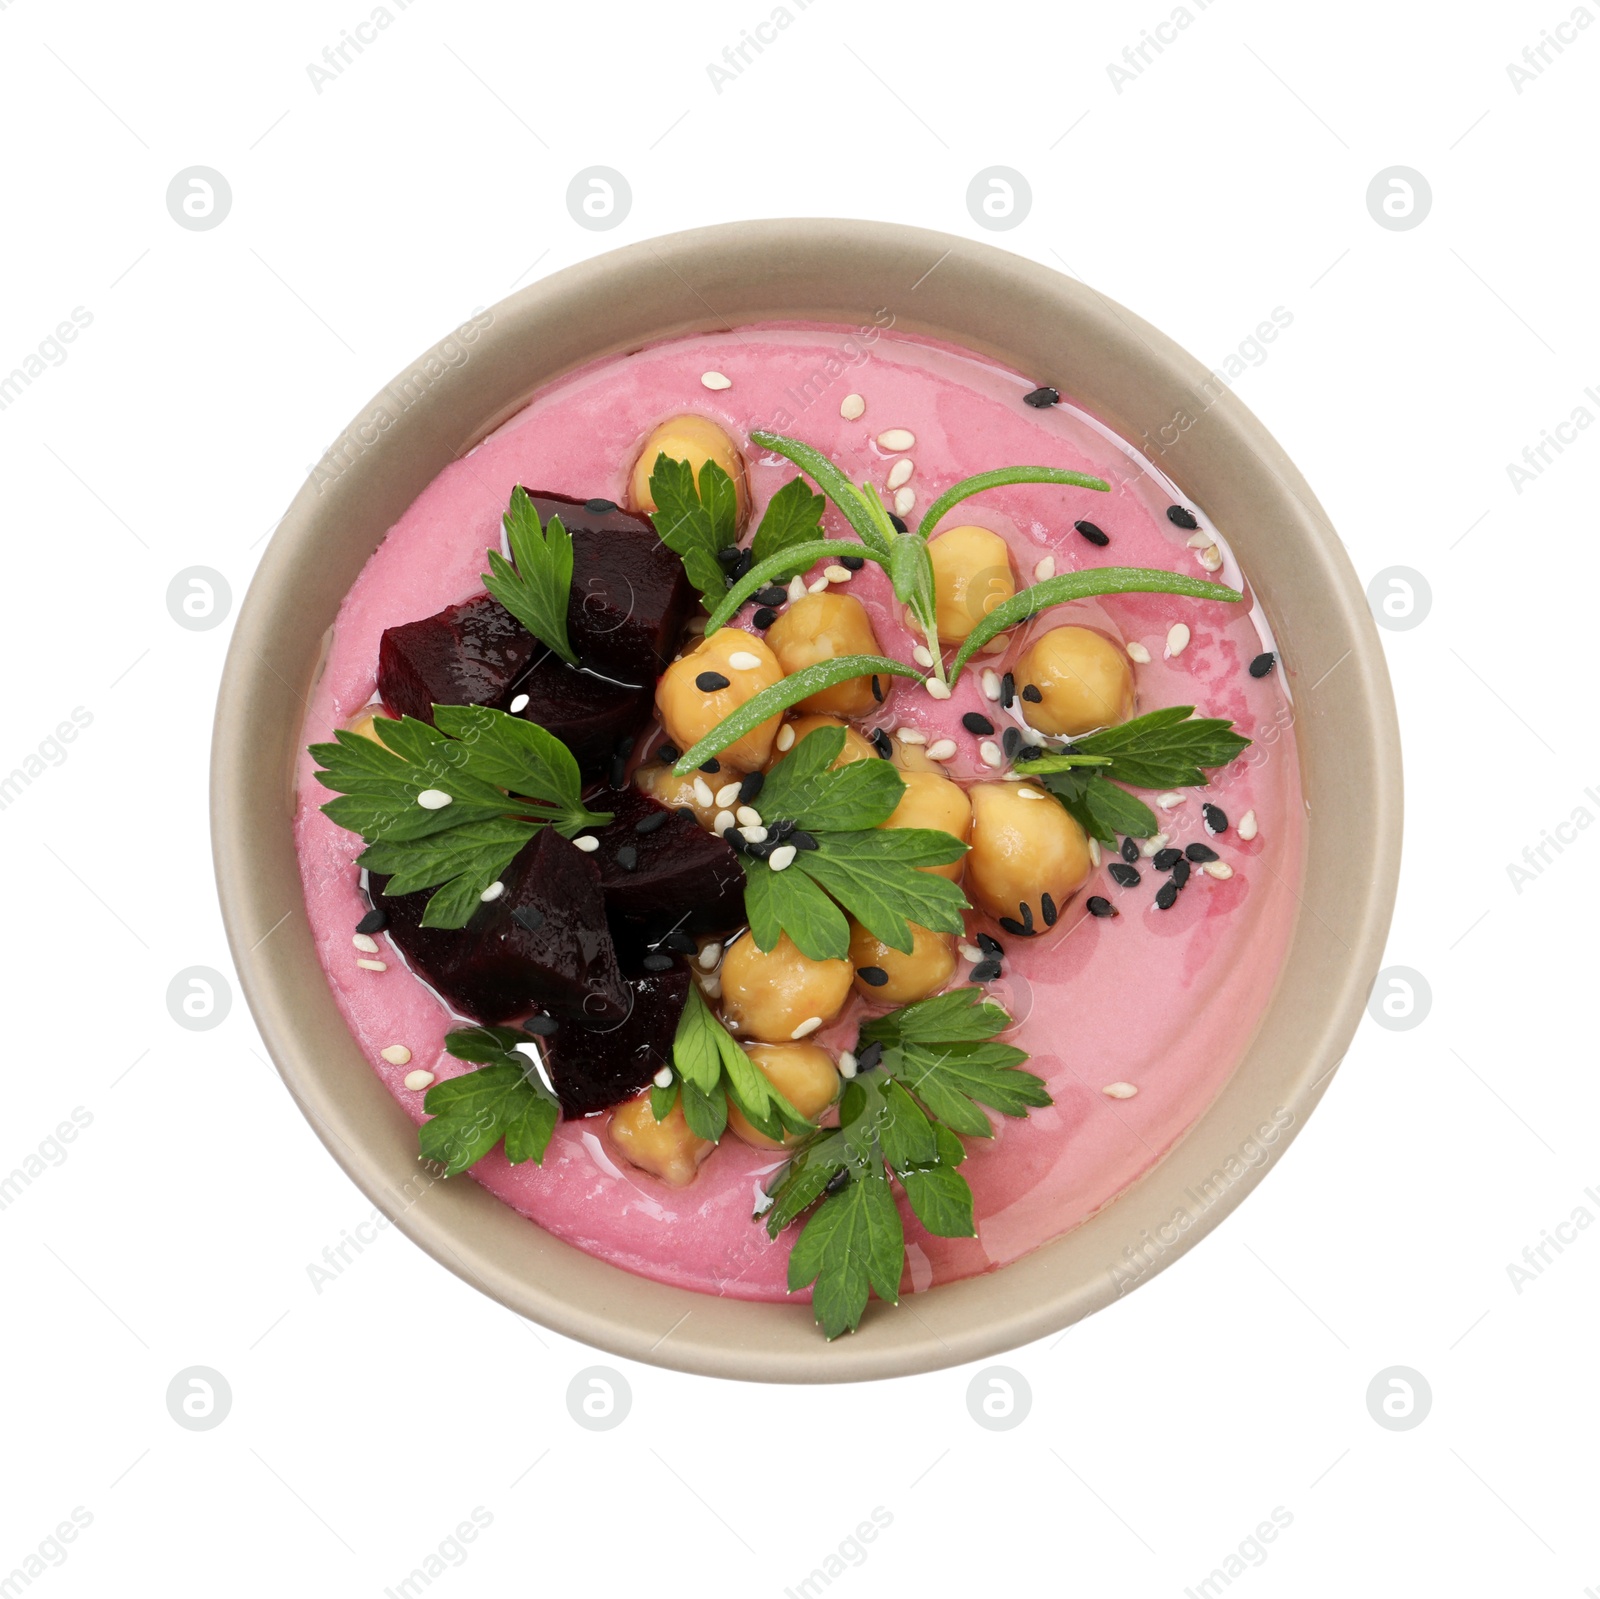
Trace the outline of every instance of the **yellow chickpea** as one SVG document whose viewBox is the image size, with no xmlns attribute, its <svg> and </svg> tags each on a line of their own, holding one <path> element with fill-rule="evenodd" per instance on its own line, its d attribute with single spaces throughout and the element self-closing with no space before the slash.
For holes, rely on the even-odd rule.
<svg viewBox="0 0 1600 1599">
<path fill-rule="evenodd" d="M 891 761 L 903 774 L 918 773 L 929 773 L 943 775 L 943 768 L 941 764 L 930 759 L 926 753 L 926 744 L 904 743 L 894 738 Z"/>
<path fill-rule="evenodd" d="M 882 653 L 864 605 L 852 595 L 821 591 L 791 603 L 765 633 L 765 640 L 773 650 L 787 675 L 842 656 Z M 849 679 L 805 698 L 797 706 L 801 711 L 850 717 L 868 714 L 877 702 L 871 688 L 870 676 Z M 889 686 L 880 682 L 887 694 Z"/>
<path fill-rule="evenodd" d="M 384 747 L 376 726 L 377 718 L 383 713 L 375 708 L 361 711 L 348 725 L 347 730 L 359 736 L 370 740 Z"/>
<path fill-rule="evenodd" d="M 791 1042 L 776 1044 L 752 1044 L 747 1051 L 757 1068 L 803 1117 L 813 1121 L 837 1098 L 842 1083 L 832 1057 L 821 1047 L 806 1043 Z M 728 1128 L 743 1142 L 759 1149 L 789 1148 L 801 1141 L 802 1135 L 790 1132 L 780 1142 L 754 1128 L 740 1110 L 730 1102 L 728 1110 Z"/>
<path fill-rule="evenodd" d="M 618 1106 L 610 1115 L 607 1131 L 613 1146 L 625 1161 L 675 1187 L 684 1188 L 694 1180 L 700 1166 L 716 1147 L 713 1142 L 696 1137 L 687 1126 L 680 1100 L 660 1123 L 656 1121 L 647 1092 Z"/>
<path fill-rule="evenodd" d="M 679 414 L 659 424 L 646 438 L 632 471 L 629 494 L 633 510 L 649 513 L 656 509 L 650 490 L 650 479 L 659 454 L 689 463 L 698 483 L 700 469 L 708 459 L 715 461 L 733 481 L 737 495 L 738 525 L 743 528 L 749 513 L 749 491 L 744 457 L 727 433 L 713 420 L 694 414 Z"/>
<path fill-rule="evenodd" d="M 974 814 L 965 885 L 970 899 L 989 915 L 1022 919 L 1019 907 L 1026 902 L 1031 908 L 1034 926 L 1042 930 L 1045 925 L 1040 896 L 1048 892 L 1059 911 L 1087 880 L 1091 867 L 1086 834 L 1054 797 L 1027 783 L 977 783 L 969 792 Z"/>
<path fill-rule="evenodd" d="M 775 742 L 772 760 L 768 763 L 769 769 L 810 733 L 820 728 L 846 726 L 838 717 L 825 715 L 802 715 L 787 723 Z M 852 728 L 846 727 L 846 738 L 841 754 L 832 765 L 836 768 L 854 761 L 878 759 L 877 752 L 865 737 Z M 785 736 L 792 729 L 792 738 Z"/>
<path fill-rule="evenodd" d="M 1050 630 L 1037 639 L 1021 658 L 1014 672 L 1024 714 L 1030 725 L 1047 734 L 1077 736 L 1127 720 L 1134 708 L 1134 677 L 1126 652 L 1102 635 L 1082 627 L 1062 626 Z M 1038 691 L 1038 700 L 1025 691 L 1030 687 Z"/>
<path fill-rule="evenodd" d="M 881 825 L 888 828 L 909 828 L 945 831 L 966 844 L 972 831 L 972 806 L 965 791 L 936 768 L 931 770 L 909 770 L 902 772 L 906 790 L 895 809 Z M 964 857 L 959 857 L 953 862 L 918 869 L 956 881 L 962 876 Z"/>
<path fill-rule="evenodd" d="M 934 572 L 938 634 L 943 643 L 960 643 L 994 608 L 1015 596 L 1016 586 L 1008 545 L 999 535 L 980 527 L 967 525 L 950 529 L 929 541 L 928 549 Z"/>
<path fill-rule="evenodd" d="M 638 767 L 634 774 L 634 782 L 639 789 L 670 809 L 686 806 L 692 809 L 698 822 L 707 830 L 711 830 L 718 808 L 714 803 L 704 804 L 696 787 L 696 779 L 700 778 L 705 790 L 713 794 L 720 781 L 714 774 L 691 773 L 680 777 L 674 774 L 671 767 L 664 764 L 652 763 Z"/>
<path fill-rule="evenodd" d="M 785 674 L 775 655 L 762 640 L 735 628 L 724 628 L 702 639 L 696 647 L 669 666 L 656 687 L 656 706 L 669 738 L 685 751 L 741 705 L 761 691 L 779 682 Z M 716 756 L 724 771 L 745 772 L 762 767 L 769 758 L 782 717 L 774 714 Z M 725 687 L 705 688 L 697 681 L 708 673 L 727 682 Z"/>
<path fill-rule="evenodd" d="M 838 1014 L 850 993 L 852 966 L 847 959 L 812 961 L 783 934 L 771 952 L 762 952 L 748 933 L 728 945 L 720 970 L 723 1012 L 729 1026 L 743 1038 L 775 1043 L 791 1041 L 805 1024 L 814 1020 L 824 1025 Z"/>
<path fill-rule="evenodd" d="M 913 948 L 908 954 L 882 942 L 863 925 L 851 923 L 850 960 L 855 972 L 855 988 L 862 997 L 884 1005 L 905 1005 L 929 996 L 944 988 L 955 972 L 956 958 L 953 935 L 937 933 L 912 924 Z M 887 982 L 876 984 L 861 975 L 863 970 L 885 973 Z"/>
</svg>

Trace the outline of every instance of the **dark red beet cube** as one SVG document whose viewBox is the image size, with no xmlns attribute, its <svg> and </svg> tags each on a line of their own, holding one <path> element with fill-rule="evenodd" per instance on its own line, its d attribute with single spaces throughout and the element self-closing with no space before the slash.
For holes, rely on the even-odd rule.
<svg viewBox="0 0 1600 1599">
<path fill-rule="evenodd" d="M 641 686 L 628 685 L 570 665 L 548 652 L 514 685 L 509 703 L 526 694 L 529 702 L 515 714 L 540 725 L 563 742 L 574 755 L 587 779 L 607 773 L 614 755 L 624 740 L 633 738 L 651 716 L 653 705 L 653 680 Z"/>
<path fill-rule="evenodd" d="M 420 926 L 431 891 L 392 897 L 382 891 L 387 880 L 375 875 L 368 881 L 372 902 L 389 913 L 388 933 L 416 973 L 456 1010 L 478 1022 L 494 1026 L 535 1009 L 572 1021 L 619 1023 L 629 1014 L 629 997 L 606 920 L 596 860 L 547 827 L 522 849 L 503 876 L 504 893 L 481 907 L 464 929 L 452 930 Z"/>
<path fill-rule="evenodd" d="M 678 1021 L 685 1004 L 691 979 L 688 969 L 679 965 L 665 972 L 640 974 L 626 979 L 632 1006 L 626 1020 L 611 1028 L 562 1023 L 556 1034 L 547 1040 L 547 1064 L 552 1082 L 567 1117 L 588 1115 L 626 1100 L 648 1086 L 659 1068 L 669 1063 Z"/>
<path fill-rule="evenodd" d="M 432 723 L 432 705 L 489 705 L 505 709 L 513 683 L 525 671 L 539 647 L 537 641 L 491 597 L 485 595 L 445 609 L 432 617 L 386 629 L 381 639 L 377 689 L 390 716 L 408 715 Z"/>
<path fill-rule="evenodd" d="M 652 684 L 670 661 L 695 598 L 680 558 L 663 544 L 649 519 L 622 509 L 592 512 L 586 502 L 561 494 L 529 492 L 542 524 L 556 514 L 574 541 L 574 572 L 567 618 L 569 639 L 580 660 L 608 676 L 631 682 Z"/>
<path fill-rule="evenodd" d="M 613 811 L 616 820 L 596 833 L 600 843 L 596 855 L 607 909 L 613 920 L 653 929 L 707 932 L 731 927 L 743 921 L 744 874 L 735 853 L 724 840 L 704 830 L 694 818 L 669 809 L 636 788 L 597 795 L 591 805 Z"/>
</svg>

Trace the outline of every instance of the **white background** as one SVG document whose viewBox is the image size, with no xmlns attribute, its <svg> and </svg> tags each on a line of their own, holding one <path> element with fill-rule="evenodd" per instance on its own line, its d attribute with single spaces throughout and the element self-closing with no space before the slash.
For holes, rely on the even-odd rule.
<svg viewBox="0 0 1600 1599">
<path fill-rule="evenodd" d="M 8 1015 L 0 1174 L 23 1162 L 80 1105 L 93 1121 L 0 1215 L 5 1369 L 0 1414 L 0 1578 L 80 1505 L 94 1520 L 26 1593 L 382 1594 L 479 1508 L 493 1520 L 429 1594 L 590 1591 L 775 1596 L 804 1579 L 878 1505 L 894 1519 L 829 1594 L 1045 1585 L 1050 1592 L 1183 1594 L 1280 1506 L 1293 1520 L 1226 1591 L 1579 1594 L 1600 1583 L 1593 1468 L 1600 1229 L 1585 1230 L 1518 1292 L 1506 1267 L 1580 1206 L 1597 1217 L 1591 829 L 1517 889 L 1506 868 L 1600 788 L 1593 736 L 1595 429 L 1516 492 L 1506 468 L 1598 386 L 1592 153 L 1600 29 L 1589 28 L 1518 91 L 1506 70 L 1570 5 L 1215 2 L 1118 92 L 1106 67 L 1171 12 L 1166 0 L 933 8 L 817 0 L 719 94 L 706 66 L 770 12 L 765 0 L 676 8 L 415 2 L 319 94 L 306 67 L 367 15 L 366 0 L 118 7 L 12 0 L 0 7 L 1 375 L 81 306 L 94 320 L 0 415 L 7 609 L 1 771 L 23 761 L 78 706 L 93 723 L 3 812 Z M 205 825 L 208 724 L 229 627 L 186 631 L 167 614 L 168 582 L 192 564 L 222 572 L 237 604 L 270 531 L 309 467 L 371 392 L 480 304 L 605 248 L 693 224 L 778 213 L 888 218 L 988 239 L 1084 278 L 1216 365 L 1280 305 L 1294 321 L 1237 389 L 1293 454 L 1342 532 L 1364 583 L 1391 565 L 1422 574 L 1433 599 L 1420 626 L 1385 632 L 1406 737 L 1406 875 L 1387 960 L 1425 975 L 1433 1008 L 1409 1031 L 1364 1025 L 1323 1105 L 1277 1169 L 1214 1237 L 1124 1301 L 1066 1334 L 1004 1357 L 1033 1393 L 1022 1425 L 990 1432 L 968 1415 L 969 1370 L 831 1391 L 753 1388 L 624 1364 L 517 1321 L 389 1231 L 319 1295 L 306 1268 L 370 1211 L 291 1105 L 240 1003 L 210 1032 L 175 1026 L 164 995 L 184 967 L 231 969 L 213 896 Z M 585 231 L 566 210 L 568 179 L 594 163 L 626 173 L 634 206 L 614 231 Z M 567 1414 L 568 1382 L 596 1362 L 625 1371 L 633 1409 L 614 1431 L 584 1431 Z M 1028 177 L 1032 212 L 1014 231 L 987 234 L 966 211 L 968 181 L 994 163 Z M 189 232 L 167 213 L 169 179 L 194 164 L 225 173 L 234 201 L 222 226 Z M 225 1375 L 233 1409 L 213 1431 L 186 1431 L 166 1411 L 168 1381 L 193 1364 Z M 1392 232 L 1368 214 L 1368 181 L 1397 163 L 1427 176 L 1433 208 L 1420 227 Z M 1394 1364 L 1423 1373 L 1434 1397 L 1422 1425 L 1392 1432 L 1368 1415 L 1368 1382 Z"/>
</svg>

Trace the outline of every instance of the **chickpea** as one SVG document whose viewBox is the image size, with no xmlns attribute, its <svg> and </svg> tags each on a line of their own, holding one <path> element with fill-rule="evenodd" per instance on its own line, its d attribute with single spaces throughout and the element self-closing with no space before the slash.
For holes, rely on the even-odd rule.
<svg viewBox="0 0 1600 1599">
<path fill-rule="evenodd" d="M 670 765 L 653 763 L 639 766 L 634 773 L 634 782 L 639 789 L 670 809 L 686 806 L 692 809 L 698 822 L 707 830 L 711 830 L 718 808 L 714 802 L 708 806 L 701 803 L 695 788 L 695 778 L 700 778 L 714 793 L 720 782 L 715 774 L 692 773 L 680 777 L 674 774 Z"/>
<path fill-rule="evenodd" d="M 693 1134 L 686 1123 L 680 1100 L 662 1121 L 656 1122 L 648 1091 L 618 1106 L 612 1113 L 606 1128 L 613 1146 L 626 1162 L 677 1188 L 687 1187 L 716 1145 Z"/>
<path fill-rule="evenodd" d="M 727 946 L 720 971 L 724 1015 L 730 1027 L 745 1038 L 774 1043 L 791 1041 L 796 1028 L 815 1017 L 825 1024 L 838 1014 L 850 992 L 852 968 L 848 959 L 812 961 L 783 934 L 771 952 L 762 952 L 748 933 Z"/>
<path fill-rule="evenodd" d="M 849 958 L 855 971 L 856 990 L 862 997 L 885 1005 L 903 1005 L 928 997 L 945 987 L 954 973 L 956 962 L 953 935 L 937 933 L 911 923 L 913 949 L 908 954 L 882 942 L 865 927 L 852 922 Z M 875 986 L 861 976 L 861 968 L 877 968 L 889 976 L 886 984 Z"/>
<path fill-rule="evenodd" d="M 894 738 L 891 762 L 903 774 L 920 773 L 945 774 L 941 764 L 930 759 L 926 753 L 926 744 L 909 744 Z"/>
<path fill-rule="evenodd" d="M 789 605 L 765 633 L 766 641 L 775 653 L 786 675 L 842 656 L 882 653 L 865 607 L 852 595 L 829 592 L 811 593 Z M 857 718 L 870 712 L 877 702 L 872 692 L 870 676 L 850 679 L 813 694 L 798 703 L 801 711 Z"/>
<path fill-rule="evenodd" d="M 928 548 L 934 572 L 937 628 L 941 642 L 960 643 L 996 607 L 1014 596 L 1016 587 L 1008 545 L 1000 536 L 987 529 L 971 525 L 953 528 L 930 540 Z"/>
<path fill-rule="evenodd" d="M 762 640 L 731 626 L 704 638 L 690 651 L 669 666 L 657 685 L 656 704 L 667 735 L 685 751 L 751 697 L 780 681 L 785 674 L 773 653 Z M 782 717 L 774 714 L 716 756 L 724 770 L 743 773 L 763 766 L 770 755 Z M 710 690 L 699 687 L 696 679 L 708 672 L 727 680 L 728 687 Z M 733 664 L 736 656 L 754 658 L 756 665 Z"/>
<path fill-rule="evenodd" d="M 368 739 L 385 748 L 376 728 L 377 719 L 384 713 L 379 709 L 367 709 L 359 713 L 348 725 L 347 730 L 361 737 Z"/>
<path fill-rule="evenodd" d="M 972 828 L 972 806 L 965 791 L 940 771 L 935 769 L 903 771 L 905 791 L 895 810 L 881 825 L 887 828 L 912 828 L 945 831 L 964 843 L 968 841 Z M 955 881 L 961 878 L 965 857 L 958 857 L 955 861 L 919 869 Z"/>
<path fill-rule="evenodd" d="M 742 529 L 749 514 L 749 491 L 744 457 L 727 433 L 714 420 L 688 412 L 662 421 L 646 438 L 631 474 L 629 495 L 633 510 L 649 513 L 656 510 L 649 485 L 658 455 L 665 453 L 669 458 L 688 462 L 698 482 L 701 467 L 711 458 L 731 477 L 736 491 L 738 524 Z"/>
<path fill-rule="evenodd" d="M 841 1079 L 831 1056 L 824 1049 L 810 1043 L 752 1044 L 747 1051 L 756 1066 L 780 1094 L 803 1116 L 813 1121 L 840 1095 Z M 728 1127 L 740 1140 L 758 1149 L 789 1148 L 801 1141 L 802 1135 L 791 1132 L 778 1141 L 754 1128 L 740 1110 L 729 1101 Z"/>
<path fill-rule="evenodd" d="M 1030 904 L 1036 928 L 1045 927 L 1039 897 L 1048 892 L 1059 910 L 1083 885 L 1091 871 L 1087 840 L 1082 828 L 1053 797 L 1026 782 L 977 784 L 968 792 L 973 808 L 972 846 L 967 858 L 966 889 L 974 903 L 993 916 L 1020 917 L 1020 905 Z"/>
<path fill-rule="evenodd" d="M 1134 681 L 1131 665 L 1124 651 L 1106 637 L 1082 627 L 1061 626 L 1042 634 L 1023 655 L 1014 672 L 1025 717 L 1031 726 L 1045 733 L 1076 736 L 1127 720 L 1134 708 Z M 1023 691 L 1031 685 L 1043 697 L 1037 701 Z"/>
<path fill-rule="evenodd" d="M 804 715 L 794 719 L 786 725 L 794 730 L 794 739 L 785 750 L 774 749 L 772 760 L 768 764 L 769 769 L 810 733 L 820 728 L 846 726 L 838 717 L 822 715 Z M 846 737 L 841 754 L 832 765 L 836 768 L 857 760 L 873 760 L 879 758 L 876 751 L 868 740 L 853 728 L 845 727 Z"/>
</svg>

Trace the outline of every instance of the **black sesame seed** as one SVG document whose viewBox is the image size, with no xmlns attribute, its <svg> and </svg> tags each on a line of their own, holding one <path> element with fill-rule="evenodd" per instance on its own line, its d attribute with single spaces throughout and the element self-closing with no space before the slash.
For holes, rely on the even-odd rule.
<svg viewBox="0 0 1600 1599">
<path fill-rule="evenodd" d="M 1192 870 L 1190 862 L 1186 858 L 1181 858 L 1173 865 L 1171 880 L 1181 889 L 1189 880 Z"/>
<path fill-rule="evenodd" d="M 1020 728 L 1013 726 L 1005 729 L 1002 738 L 1002 752 L 1005 760 L 1013 762 L 1018 758 L 1023 746 L 1023 737 Z"/>
<path fill-rule="evenodd" d="M 1055 925 L 1058 917 L 1057 908 L 1052 897 L 1047 891 L 1041 894 L 1041 911 L 1046 927 Z"/>
<path fill-rule="evenodd" d="M 1091 521 L 1079 520 L 1074 523 L 1075 530 L 1090 543 L 1099 547 L 1106 547 L 1110 541 L 1109 536 L 1098 526 Z"/>
<path fill-rule="evenodd" d="M 529 932 L 536 932 L 541 928 L 545 920 L 544 912 L 533 906 L 523 906 L 512 910 L 512 919 Z"/>
<path fill-rule="evenodd" d="M 737 547 L 732 545 L 718 549 L 714 557 L 718 563 L 725 568 L 730 569 L 736 566 L 744 552 Z"/>
<path fill-rule="evenodd" d="M 784 818 L 767 823 L 769 838 L 780 841 L 786 840 L 796 831 L 797 823 L 791 819 Z"/>
<path fill-rule="evenodd" d="M 893 757 L 893 743 L 884 729 L 878 728 L 872 730 L 868 737 L 879 757 L 887 760 Z"/>
<path fill-rule="evenodd" d="M 1086 901 L 1086 907 L 1090 914 L 1098 918 L 1104 918 L 1114 916 L 1119 913 L 1109 900 L 1102 896 L 1090 896 Z"/>
<path fill-rule="evenodd" d="M 659 810 L 643 816 L 636 822 L 634 830 L 637 834 L 651 834 L 667 823 L 669 813 L 664 810 Z"/>
<path fill-rule="evenodd" d="M 770 585 L 759 590 L 751 597 L 758 603 L 764 606 L 774 607 L 783 605 L 788 598 L 787 589 L 780 585 Z"/>
<path fill-rule="evenodd" d="M 1010 709 L 1014 701 L 1016 689 L 1014 674 L 1008 671 L 1003 676 L 1001 682 L 1001 697 L 1000 702 L 1003 708 Z"/>
<path fill-rule="evenodd" d="M 751 855 L 756 854 L 758 847 L 745 840 L 741 832 L 736 828 L 729 828 L 718 835 L 723 841 L 735 854 L 744 855 Z"/>
<path fill-rule="evenodd" d="M 874 1041 L 858 1052 L 857 1065 L 858 1074 L 874 1069 L 878 1066 L 882 1058 L 883 1046 L 881 1042 Z"/>
<path fill-rule="evenodd" d="M 828 1181 L 824 1186 L 823 1193 L 828 1196 L 836 1195 L 847 1186 L 851 1180 L 851 1174 L 848 1167 L 841 1167 Z"/>
<path fill-rule="evenodd" d="M 706 693 L 716 692 L 730 687 L 730 679 L 720 673 L 709 671 L 698 674 L 695 680 L 697 688 Z"/>
<path fill-rule="evenodd" d="M 1199 525 L 1194 513 L 1186 507 L 1179 505 L 1170 505 L 1167 510 L 1166 515 L 1173 524 L 1182 529 L 1189 531 L 1195 531 Z"/>
<path fill-rule="evenodd" d="M 889 982 L 889 975 L 886 970 L 881 967 L 873 965 L 857 967 L 857 974 L 861 980 L 874 987 L 883 987 Z"/>
<path fill-rule="evenodd" d="M 1001 916 L 998 920 L 1000 926 L 1009 933 L 1015 936 L 1024 937 L 1031 936 L 1031 929 L 1025 926 L 1015 918 Z"/>
<path fill-rule="evenodd" d="M 1122 862 L 1113 862 L 1108 867 L 1109 875 L 1120 885 L 1126 888 L 1136 888 L 1141 883 L 1141 875 L 1133 865 Z"/>
<path fill-rule="evenodd" d="M 604 498 L 592 498 L 585 501 L 585 509 L 593 515 L 604 515 L 614 511 L 618 508 L 615 502 Z"/>
<path fill-rule="evenodd" d="M 1194 863 L 1199 864 L 1217 860 L 1219 857 L 1217 852 L 1209 846 L 1198 842 L 1188 844 L 1184 852 L 1188 860 Z"/>
<path fill-rule="evenodd" d="M 796 828 L 792 823 L 788 825 L 793 829 L 786 834 L 787 842 L 793 846 L 797 851 L 810 851 L 818 848 L 818 842 L 810 833 Z"/>
<path fill-rule="evenodd" d="M 1268 651 L 1258 655 L 1250 662 L 1248 670 L 1251 676 L 1259 679 L 1270 673 L 1276 662 L 1276 652 Z"/>
<path fill-rule="evenodd" d="M 638 859 L 637 850 L 631 845 L 625 845 L 616 850 L 614 858 L 616 863 L 622 870 L 631 872 L 636 868 Z"/>
<path fill-rule="evenodd" d="M 876 702 L 880 704 L 884 703 L 885 697 L 880 678 L 877 674 L 873 674 L 870 680 L 871 690 Z"/>
<path fill-rule="evenodd" d="M 897 533 L 904 534 L 909 530 L 904 520 L 894 513 L 889 513 L 889 518 Z"/>
<path fill-rule="evenodd" d="M 991 720 L 980 713 L 974 712 L 968 712 L 962 716 L 962 725 L 967 731 L 979 736 L 988 736 L 993 734 L 995 728 Z"/>
<path fill-rule="evenodd" d="M 674 929 L 663 936 L 660 941 L 662 948 L 682 954 L 695 954 L 698 946 L 695 939 L 688 933 Z"/>
<path fill-rule="evenodd" d="M 386 911 L 380 908 L 374 908 L 367 913 L 356 926 L 355 932 L 363 934 L 372 934 L 383 930 L 388 924 L 388 916 Z"/>
<path fill-rule="evenodd" d="M 989 960 L 980 963 L 973 967 L 970 974 L 971 981 L 975 983 L 989 982 L 999 978 L 1002 972 L 1001 964 L 997 961 Z"/>
<path fill-rule="evenodd" d="M 1025 931 L 1031 935 L 1035 930 L 1033 910 L 1027 902 L 1022 902 L 1019 907 L 1021 914 L 1021 918 Z"/>
<path fill-rule="evenodd" d="M 1013 758 L 1016 762 L 1021 763 L 1035 761 L 1043 758 L 1046 752 L 1043 748 L 1034 746 L 1026 746 L 1018 750 Z"/>
<path fill-rule="evenodd" d="M 1046 385 L 1034 389 L 1023 397 L 1023 403 L 1033 408 L 1042 409 L 1052 407 L 1060 401 L 1060 393 L 1053 387 Z"/>
<path fill-rule="evenodd" d="M 988 933 L 981 932 L 976 935 L 975 941 L 980 950 L 985 954 L 996 959 L 1002 958 L 1004 954 L 1004 947 L 998 940 Z"/>
<path fill-rule="evenodd" d="M 1182 853 L 1177 847 L 1168 847 L 1157 851 L 1152 859 L 1152 866 L 1159 871 L 1170 871 L 1182 857 Z"/>
<path fill-rule="evenodd" d="M 720 761 L 716 757 L 712 757 L 699 765 L 699 770 L 703 772 L 713 774 L 721 771 Z"/>
<path fill-rule="evenodd" d="M 739 804 L 750 805 L 760 793 L 764 785 L 765 777 L 761 771 L 755 771 L 748 774 L 741 780 L 738 796 Z"/>
<path fill-rule="evenodd" d="M 1029 703 L 1042 703 L 1042 692 L 1036 685 L 1028 684 L 1022 689 L 1022 698 Z"/>
<path fill-rule="evenodd" d="M 550 1037 L 559 1031 L 559 1023 L 555 1018 L 540 1015 L 528 1018 L 520 1024 L 522 1031 L 537 1037 Z"/>
<path fill-rule="evenodd" d="M 674 962 L 672 956 L 665 954 L 650 954 L 643 957 L 642 966 L 646 972 L 663 972 L 672 969 Z"/>
<path fill-rule="evenodd" d="M 685 805 L 681 805 L 673 808 L 673 814 L 686 819 L 695 820 L 697 819 L 695 810 L 691 806 Z"/>
<path fill-rule="evenodd" d="M 754 563 L 753 551 L 749 549 L 741 551 L 732 571 L 732 575 L 736 580 L 745 577 L 751 569 Z"/>
<path fill-rule="evenodd" d="M 654 752 L 655 758 L 666 764 L 674 763 L 679 759 L 681 752 L 676 745 L 668 741 L 663 741 Z"/>
<path fill-rule="evenodd" d="M 1229 826 L 1229 818 L 1217 805 L 1206 803 L 1202 806 L 1202 816 L 1204 825 L 1207 831 L 1214 835 L 1226 832 Z"/>
<path fill-rule="evenodd" d="M 865 565 L 865 558 L 860 556 L 847 555 L 839 557 L 839 562 L 844 568 L 853 572 L 862 570 Z"/>
<path fill-rule="evenodd" d="M 767 860 L 779 846 L 779 842 L 769 837 L 767 840 L 743 843 L 743 852 L 756 859 Z M 736 830 L 730 829 L 727 837 L 742 837 Z"/>
<path fill-rule="evenodd" d="M 1167 881 L 1157 892 L 1154 903 L 1159 910 L 1169 910 L 1178 898 L 1179 888 L 1175 882 Z"/>
<path fill-rule="evenodd" d="M 766 630 L 774 624 L 778 617 L 778 612 L 772 608 L 764 606 L 753 613 L 751 620 L 754 627 L 760 630 Z"/>
<path fill-rule="evenodd" d="M 1123 860 L 1130 864 L 1135 864 L 1139 856 L 1138 845 L 1132 837 L 1125 837 L 1121 846 L 1120 853 Z"/>
</svg>

